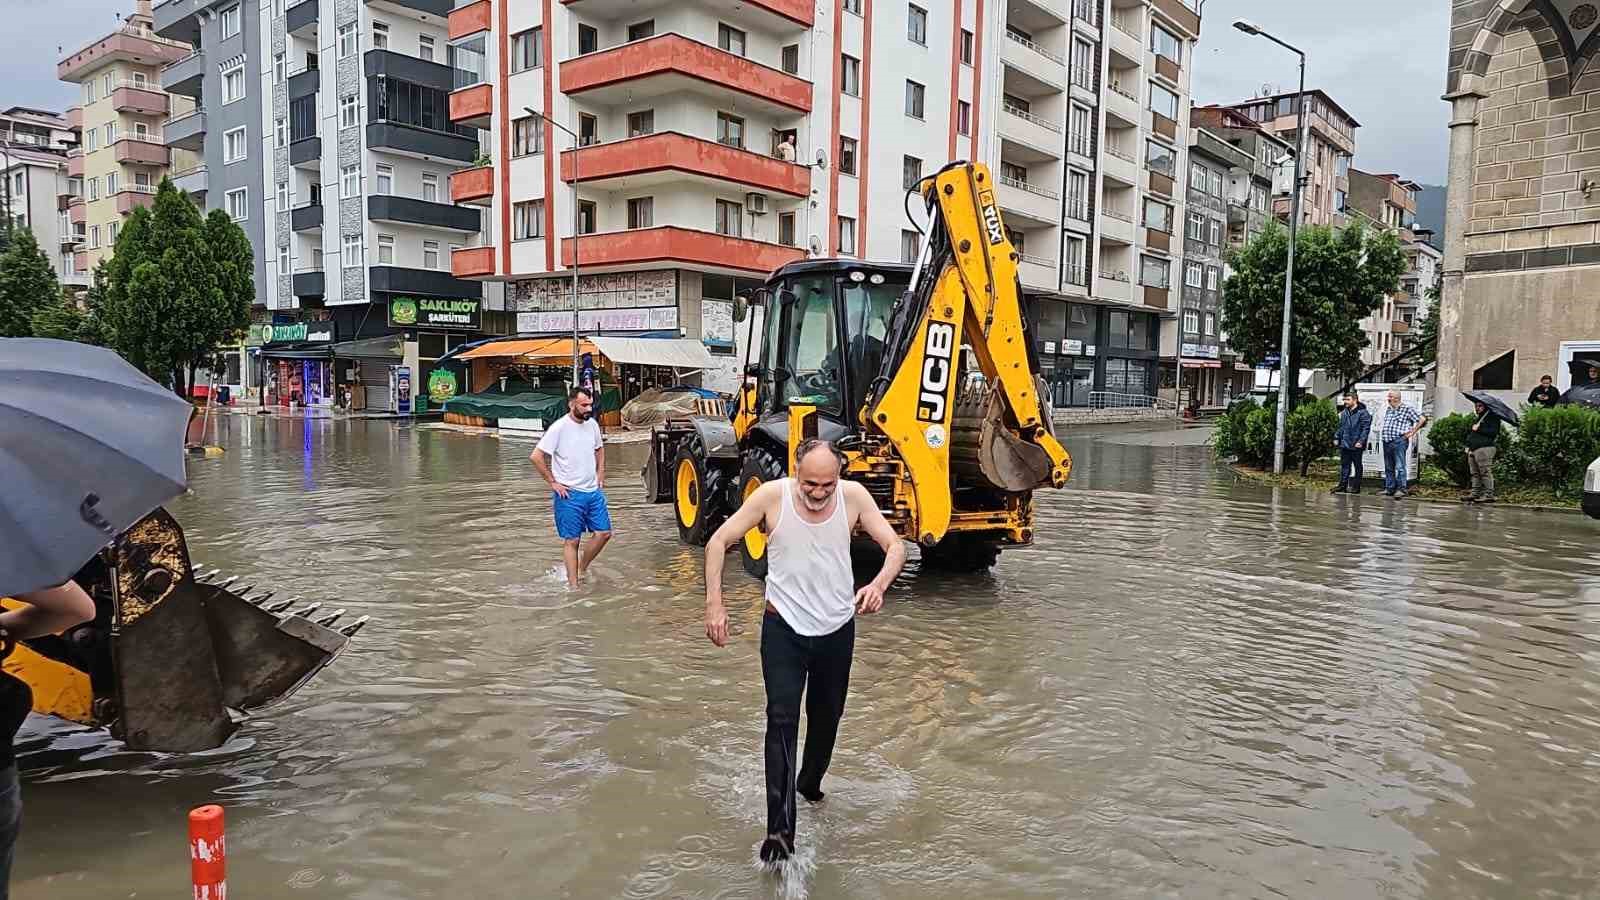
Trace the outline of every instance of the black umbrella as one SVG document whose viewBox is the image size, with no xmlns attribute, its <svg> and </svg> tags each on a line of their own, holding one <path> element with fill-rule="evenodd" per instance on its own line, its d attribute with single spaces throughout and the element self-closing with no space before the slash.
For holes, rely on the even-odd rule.
<svg viewBox="0 0 1600 900">
<path fill-rule="evenodd" d="M 1463 395 L 1476 403 L 1482 403 L 1496 416 L 1514 426 L 1520 425 L 1520 416 L 1500 399 L 1488 393 L 1479 391 L 1462 391 Z"/>
<path fill-rule="evenodd" d="M 186 488 L 184 437 L 192 407 L 108 350 L 71 342 L 40 339 L 0 339 L 0 482 L 0 595 L 21 593 L 63 583 L 117 535 Z"/>
</svg>

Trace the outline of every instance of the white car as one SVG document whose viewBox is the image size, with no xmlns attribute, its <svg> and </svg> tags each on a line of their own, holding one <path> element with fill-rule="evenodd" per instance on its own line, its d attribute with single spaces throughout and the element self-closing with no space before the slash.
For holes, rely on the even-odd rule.
<svg viewBox="0 0 1600 900">
<path fill-rule="evenodd" d="M 1588 468 L 1585 475 L 1582 508 L 1587 515 L 1594 518 L 1600 518 L 1600 459 L 1596 459 Z"/>
</svg>

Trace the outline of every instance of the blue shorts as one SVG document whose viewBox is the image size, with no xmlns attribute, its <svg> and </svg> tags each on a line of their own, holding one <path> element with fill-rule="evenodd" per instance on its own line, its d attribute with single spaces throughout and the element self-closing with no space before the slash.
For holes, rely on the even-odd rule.
<svg viewBox="0 0 1600 900">
<path fill-rule="evenodd" d="M 552 492 L 555 522 L 558 534 L 564 540 L 575 540 L 580 538 L 584 532 L 609 532 L 612 527 L 603 490 L 584 492 L 570 490 L 568 498 L 564 499 L 558 494 Z"/>
</svg>

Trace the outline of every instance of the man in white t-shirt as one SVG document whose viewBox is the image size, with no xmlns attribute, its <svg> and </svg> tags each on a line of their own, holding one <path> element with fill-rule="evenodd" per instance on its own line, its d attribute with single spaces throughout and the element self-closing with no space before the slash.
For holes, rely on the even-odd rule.
<svg viewBox="0 0 1600 900">
<path fill-rule="evenodd" d="M 550 425 L 530 456 L 533 465 L 551 486 L 556 529 L 564 544 L 563 550 L 569 586 L 576 587 L 579 579 L 610 539 L 612 527 L 604 493 L 604 452 L 602 432 L 594 418 L 593 392 L 587 388 L 577 387 L 570 394 L 569 413 Z M 581 537 L 586 531 L 594 534 L 588 546 L 580 548 Z"/>
</svg>

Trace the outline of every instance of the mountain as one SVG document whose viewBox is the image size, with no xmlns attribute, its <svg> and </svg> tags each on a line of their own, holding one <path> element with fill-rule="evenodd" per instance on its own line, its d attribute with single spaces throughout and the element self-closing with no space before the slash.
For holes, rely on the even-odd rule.
<svg viewBox="0 0 1600 900">
<path fill-rule="evenodd" d="M 1446 199 L 1446 188 L 1442 186 L 1422 185 L 1422 189 L 1417 198 L 1416 222 L 1419 227 L 1433 230 L 1433 236 L 1430 242 L 1437 249 L 1443 249 Z"/>
</svg>

